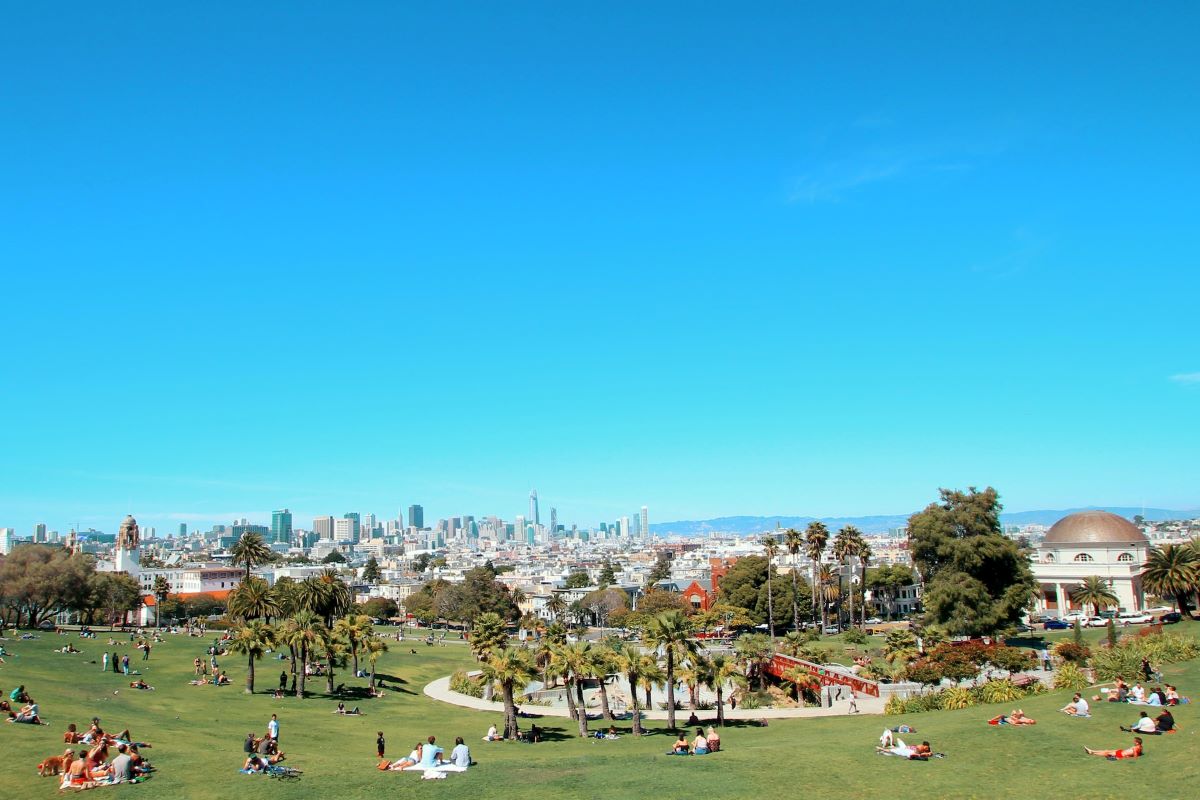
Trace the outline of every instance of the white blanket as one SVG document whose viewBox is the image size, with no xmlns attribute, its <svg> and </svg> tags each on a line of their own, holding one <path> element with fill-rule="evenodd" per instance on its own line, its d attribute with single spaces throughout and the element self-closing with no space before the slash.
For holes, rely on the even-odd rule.
<svg viewBox="0 0 1200 800">
<path fill-rule="evenodd" d="M 423 766 L 419 764 L 404 768 L 402 771 L 416 771 L 421 772 L 430 771 L 446 773 L 457 772 L 465 772 L 468 768 L 447 763 L 445 764 L 430 766 Z"/>
</svg>

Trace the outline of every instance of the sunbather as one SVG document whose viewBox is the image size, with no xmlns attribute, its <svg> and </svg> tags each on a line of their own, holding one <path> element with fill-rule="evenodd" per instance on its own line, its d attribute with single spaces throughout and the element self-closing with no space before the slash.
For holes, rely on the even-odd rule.
<svg viewBox="0 0 1200 800">
<path fill-rule="evenodd" d="M 1085 752 L 1090 755 L 1104 757 L 1117 760 L 1138 758 L 1143 754 L 1142 741 L 1141 737 L 1135 737 L 1133 746 L 1127 748 L 1114 750 L 1095 750 L 1084 747 Z"/>
<path fill-rule="evenodd" d="M 413 751 L 407 756 L 392 763 L 386 768 L 392 770 L 403 770 L 409 767 L 417 765 L 421 760 L 423 746 L 423 742 L 417 742 Z"/>
</svg>

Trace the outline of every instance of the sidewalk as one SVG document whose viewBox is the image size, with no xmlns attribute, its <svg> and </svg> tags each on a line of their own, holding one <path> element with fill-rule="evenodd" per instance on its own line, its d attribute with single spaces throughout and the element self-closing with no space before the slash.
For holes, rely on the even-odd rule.
<svg viewBox="0 0 1200 800">
<path fill-rule="evenodd" d="M 848 715 L 849 700 L 836 701 L 832 708 L 814 707 L 779 709 L 725 710 L 724 717 L 728 720 L 746 720 L 841 716 Z M 454 692 L 449 689 L 450 678 L 447 676 L 436 680 L 425 686 L 423 691 L 426 696 L 438 701 L 471 709 L 503 714 L 503 703 L 498 701 L 491 702 Z M 528 713 L 546 716 L 568 718 L 568 710 L 564 707 L 553 707 L 530 705 L 523 706 L 518 702 L 518 706 Z M 884 701 L 878 698 L 860 695 L 857 702 L 861 714 L 883 714 Z M 656 709 L 641 712 L 643 719 L 667 720 L 667 711 Z M 708 722 L 715 718 L 715 710 L 697 710 L 696 715 Z M 690 709 L 679 709 L 676 713 L 677 719 L 685 719 L 692 713 Z M 599 713 L 597 709 L 589 709 L 589 713 Z"/>
</svg>

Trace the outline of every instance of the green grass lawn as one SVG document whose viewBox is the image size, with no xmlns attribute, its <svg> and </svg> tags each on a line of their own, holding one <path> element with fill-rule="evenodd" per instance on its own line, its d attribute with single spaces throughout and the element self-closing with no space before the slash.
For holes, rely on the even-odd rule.
<svg viewBox="0 0 1200 800">
<path fill-rule="evenodd" d="M 628 736 L 614 742 L 581 741 L 571 736 L 565 718 L 541 720 L 553 740 L 535 745 L 480 742 L 481 735 L 500 715 L 465 710 L 429 701 L 420 691 L 427 682 L 470 662 L 464 646 L 427 647 L 419 643 L 397 645 L 381 660 L 379 671 L 403 680 L 385 699 L 360 702 L 367 714 L 360 718 L 334 716 L 335 700 L 321 698 L 273 700 L 269 694 L 243 695 L 244 661 L 230 657 L 221 660 L 236 685 L 228 687 L 189 687 L 192 661 L 207 641 L 168 636 L 147 661 L 134 660 L 156 692 L 131 691 L 126 680 L 93 664 L 106 643 L 42 634 L 40 640 L 4 643 L 16 655 L 0 668 L 0 683 L 6 692 L 22 682 L 38 702 L 49 726 L 0 725 L 6 767 L 0 774 L 0 797 L 50 797 L 57 793 L 57 779 L 37 777 L 34 767 L 44 757 L 62 752 L 61 734 L 70 721 L 83 727 L 94 714 L 113 732 L 129 725 L 135 737 L 154 744 L 146 754 L 160 771 L 145 785 L 94 790 L 159 798 L 304 797 L 369 798 L 385 792 L 416 797 L 467 798 L 704 798 L 791 797 L 813 791 L 841 798 L 1008 798 L 1036 793 L 1069 798 L 1189 797 L 1200 774 L 1199 704 L 1182 706 L 1176 715 L 1183 733 L 1147 739 L 1147 757 L 1135 762 L 1110 762 L 1084 755 L 1081 747 L 1124 747 L 1131 739 L 1116 728 L 1137 718 L 1137 707 L 1096 704 L 1092 720 L 1075 720 L 1054 712 L 1069 695 L 1059 691 L 1024 702 L 1025 711 L 1040 721 L 1034 728 L 991 728 L 984 721 L 1005 708 L 996 706 L 886 718 L 874 716 L 773 721 L 768 728 L 733 726 L 723 732 L 724 753 L 688 759 L 664 756 L 671 740 L 664 732 L 638 740 Z M 385 773 L 375 770 L 374 740 L 376 730 L 385 730 L 392 758 L 407 753 L 418 739 L 433 734 L 448 748 L 457 734 L 466 738 L 480 766 L 440 782 L 424 782 L 417 773 Z M 300 782 L 288 783 L 239 774 L 242 741 L 247 731 L 263 732 L 271 713 L 279 713 L 286 763 L 306 771 Z M 948 758 L 914 763 L 875 755 L 873 747 L 882 729 L 903 720 L 919 729 L 913 740 L 927 739 Z M 1200 661 L 1166 667 L 1167 678 L 1188 695 L 1200 696 Z M 261 661 L 259 690 L 270 689 L 277 679 L 280 661 Z M 58 655 L 50 651 L 68 640 L 83 650 L 82 655 Z M 1200 622 L 1174 626 L 1200 636 Z M 337 681 L 363 686 L 346 671 Z"/>
</svg>

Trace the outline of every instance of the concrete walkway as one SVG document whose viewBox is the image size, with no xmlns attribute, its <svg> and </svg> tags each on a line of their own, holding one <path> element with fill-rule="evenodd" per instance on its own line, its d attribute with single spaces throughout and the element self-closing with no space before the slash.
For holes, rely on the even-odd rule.
<svg viewBox="0 0 1200 800">
<path fill-rule="evenodd" d="M 769 709 L 733 710 L 726 709 L 724 716 L 728 720 L 747 720 L 813 717 L 844 716 L 848 714 L 849 700 L 836 701 L 832 708 L 816 707 Z M 450 676 L 435 680 L 422 689 L 425 695 L 435 700 L 462 707 L 503 715 L 503 703 L 499 701 L 488 701 L 451 691 L 449 687 Z M 526 713 L 544 716 L 568 718 L 568 708 L 518 704 Z M 878 698 L 860 695 L 856 704 L 862 714 L 883 714 L 884 702 Z M 643 719 L 667 720 L 667 710 L 655 709 L 641 712 Z M 696 715 L 706 721 L 715 720 L 715 710 L 697 710 Z M 692 712 L 688 709 L 679 709 L 676 713 L 677 720 L 686 719 Z M 595 713 L 599 717 L 599 709 L 588 708 L 589 714 Z"/>
</svg>

